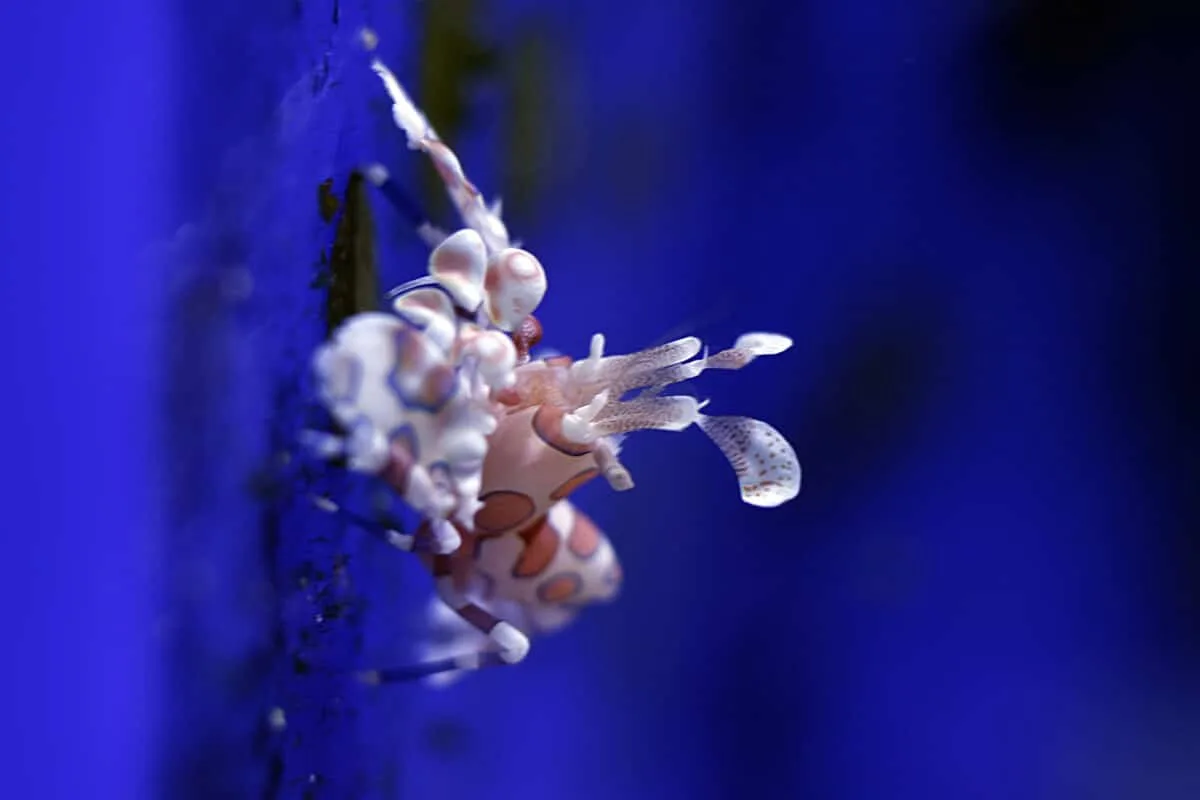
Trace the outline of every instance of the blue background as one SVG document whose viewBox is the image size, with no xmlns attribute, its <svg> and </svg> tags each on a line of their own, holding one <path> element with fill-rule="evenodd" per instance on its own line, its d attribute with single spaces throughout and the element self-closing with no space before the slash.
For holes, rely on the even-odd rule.
<svg viewBox="0 0 1200 800">
<path fill-rule="evenodd" d="M 578 501 L 614 539 L 627 575 L 622 599 L 541 642 L 521 668 L 478 675 L 443 693 L 411 686 L 360 692 L 342 674 L 353 665 L 406 662 L 430 586 L 415 565 L 277 493 L 251 492 L 264 478 L 298 488 L 294 465 L 265 466 L 303 414 L 305 355 L 321 336 L 322 292 L 310 286 L 332 231 L 316 214 L 316 184 L 378 157 L 415 187 L 424 165 L 405 151 L 352 36 L 365 23 L 381 32 L 384 58 L 418 87 L 426 3 L 345 1 L 117 0 L 5 8 L 3 145 L 7 437 L 6 509 L 5 797 L 62 797 L 739 798 L 1192 798 L 1200 796 L 1200 508 L 1197 504 L 1197 237 L 1196 13 L 1164 1 L 973 3 L 833 1 L 474 3 L 469 18 L 502 64 L 465 85 L 453 143 L 488 197 L 533 182 L 509 225 L 545 263 L 552 287 L 540 314 L 550 346 L 578 355 L 597 329 L 621 352 L 693 332 L 720 348 L 745 329 L 781 330 L 797 340 L 790 353 L 698 384 L 717 412 L 768 419 L 793 442 L 806 469 L 802 496 L 773 512 L 741 505 L 728 466 L 700 433 L 636 435 L 625 450 L 638 490 L 621 496 L 592 484 Z M 532 30 L 546 66 L 534 70 L 536 146 L 521 151 L 504 116 L 520 86 L 503 67 Z M 391 208 L 375 203 L 385 286 L 420 273 L 423 251 Z M 274 706 L 287 711 L 285 732 L 266 724 Z"/>
</svg>

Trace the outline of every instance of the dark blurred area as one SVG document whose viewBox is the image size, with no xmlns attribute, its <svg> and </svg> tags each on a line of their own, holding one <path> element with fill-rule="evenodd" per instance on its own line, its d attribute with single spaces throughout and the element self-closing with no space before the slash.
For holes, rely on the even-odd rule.
<svg viewBox="0 0 1200 800">
<path fill-rule="evenodd" d="M 14 91 L 5 177 L 13 210 L 0 225 L 13 268 L 5 315 L 17 353 L 7 384 L 17 426 L 13 564 L 14 639 L 32 663 L 15 674 L 13 797 L 328 798 L 711 798 L 1188 800 L 1200 796 L 1200 354 L 1195 86 L 1200 74 L 1200 7 L 1178 0 L 1016 0 L 980 3 L 743 0 L 658 3 L 284 0 L 266 3 L 118 0 L 108 16 L 20 22 L 32 42 L 51 30 L 72 69 L 13 49 Z M 296 499 L 315 484 L 353 496 L 354 482 L 300 465 L 290 445 L 306 417 L 307 355 L 324 334 L 331 305 L 421 274 L 426 251 L 397 212 L 350 177 L 364 161 L 381 160 L 445 224 L 451 219 L 430 169 L 406 148 L 353 36 L 364 24 L 487 197 L 504 196 L 509 229 L 546 264 L 551 289 L 539 314 L 550 347 L 579 356 L 596 330 L 621 352 L 692 333 L 719 350 L 745 330 L 782 331 L 797 341 L 788 353 L 695 385 L 715 411 L 767 419 L 792 441 L 806 470 L 801 496 L 778 510 L 746 507 L 720 455 L 696 432 L 631 436 L 623 456 L 639 487 L 628 494 L 589 484 L 578 503 L 612 537 L 626 574 L 621 600 L 540 641 L 520 667 L 481 673 L 443 690 L 416 686 L 364 692 L 345 677 L 353 667 L 406 662 L 421 637 L 430 581 L 416 564 L 311 511 Z M 350 294 L 329 293 L 338 259 L 362 268 Z M 81 98 L 77 79 L 102 63 L 112 75 Z M 103 474 L 65 470 L 81 454 Z"/>
</svg>

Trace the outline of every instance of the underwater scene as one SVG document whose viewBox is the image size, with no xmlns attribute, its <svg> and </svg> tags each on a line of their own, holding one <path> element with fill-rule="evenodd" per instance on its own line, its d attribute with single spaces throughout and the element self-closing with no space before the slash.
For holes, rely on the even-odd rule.
<svg viewBox="0 0 1200 800">
<path fill-rule="evenodd" d="M 141 800 L 739 800 L 1189 800 L 1200 796 L 1200 304 L 1196 83 L 1200 10 L 1166 0 L 980 2 L 777 0 L 605 3 L 594 0 L 118 0 L 6 8 L 5 295 L 11 447 L 7 480 L 9 733 L 0 797 Z"/>
</svg>

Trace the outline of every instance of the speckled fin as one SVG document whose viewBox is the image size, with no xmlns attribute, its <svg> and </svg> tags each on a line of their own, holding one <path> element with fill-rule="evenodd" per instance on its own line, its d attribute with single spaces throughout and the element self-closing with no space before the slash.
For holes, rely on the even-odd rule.
<svg viewBox="0 0 1200 800">
<path fill-rule="evenodd" d="M 696 424 L 717 444 L 732 466 L 738 478 L 743 500 L 749 504 L 762 507 L 775 507 L 792 499 L 800 492 L 801 470 L 794 450 L 784 437 L 770 425 L 755 419 L 736 416 L 709 416 L 700 414 Z"/>
</svg>

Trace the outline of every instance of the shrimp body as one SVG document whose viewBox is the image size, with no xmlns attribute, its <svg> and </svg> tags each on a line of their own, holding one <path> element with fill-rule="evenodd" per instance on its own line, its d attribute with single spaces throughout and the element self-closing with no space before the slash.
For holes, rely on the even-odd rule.
<svg viewBox="0 0 1200 800">
<path fill-rule="evenodd" d="M 571 362 L 560 358 L 552 362 L 536 361 L 517 367 L 517 387 L 496 392 L 498 420 L 484 462 L 479 508 L 470 526 L 457 526 L 464 545 L 448 556 L 426 555 L 423 560 L 439 582 L 440 592 L 452 607 L 468 600 L 477 607 L 509 620 L 527 635 L 548 632 L 568 622 L 584 604 L 612 600 L 620 589 L 621 571 L 612 544 L 595 523 L 566 499 L 578 488 L 601 474 L 600 464 L 613 445 L 602 438 L 571 438 L 570 411 L 563 405 L 564 365 Z"/>
</svg>

